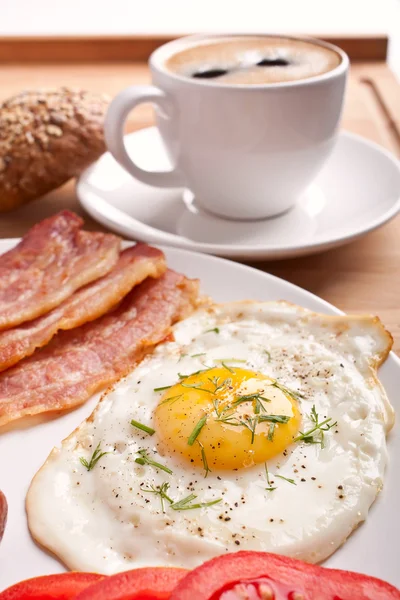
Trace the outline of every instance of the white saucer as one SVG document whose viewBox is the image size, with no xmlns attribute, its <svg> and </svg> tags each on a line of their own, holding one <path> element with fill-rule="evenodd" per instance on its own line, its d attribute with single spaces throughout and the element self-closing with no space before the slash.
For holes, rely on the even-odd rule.
<svg viewBox="0 0 400 600">
<path fill-rule="evenodd" d="M 77 184 L 77 194 L 84 209 L 99 222 L 128 238 L 153 243 L 159 243 L 234 258 L 261 259 L 280 259 L 314 253 L 346 243 L 380 226 L 396 215 L 400 209 L 400 163 L 388 152 L 379 146 L 353 134 L 342 132 L 332 155 L 315 181 L 292 210 L 276 218 L 250 222 L 229 221 L 198 210 L 189 191 L 153 188 L 134 179 L 107 153 L 81 174 Z M 148 128 L 126 136 L 128 151 L 142 167 L 151 170 L 169 169 L 169 164 L 156 128 Z"/>
</svg>

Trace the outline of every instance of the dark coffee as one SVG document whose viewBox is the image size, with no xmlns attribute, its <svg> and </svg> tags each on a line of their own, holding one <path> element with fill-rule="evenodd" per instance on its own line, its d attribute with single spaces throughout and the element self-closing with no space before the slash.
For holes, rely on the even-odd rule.
<svg viewBox="0 0 400 600">
<path fill-rule="evenodd" d="M 192 43 L 168 58 L 165 65 L 168 70 L 185 77 L 228 84 L 245 84 L 249 85 L 286 82 L 310 78 L 331 71 L 341 63 L 341 57 L 336 51 L 314 42 L 276 36 L 237 36 L 205 39 Z"/>
</svg>

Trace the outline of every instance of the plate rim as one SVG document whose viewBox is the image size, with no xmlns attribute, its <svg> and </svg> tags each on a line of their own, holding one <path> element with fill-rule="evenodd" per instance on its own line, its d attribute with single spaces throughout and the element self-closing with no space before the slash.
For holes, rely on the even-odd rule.
<svg viewBox="0 0 400 600">
<path fill-rule="evenodd" d="M 149 243 L 161 244 L 187 250 L 231 258 L 251 258 L 256 260 L 275 259 L 282 259 L 316 253 L 349 243 L 377 229 L 395 217 L 400 211 L 400 187 L 397 198 L 392 206 L 368 224 L 362 228 L 344 235 L 337 235 L 322 241 L 312 241 L 307 243 L 288 246 L 263 247 L 239 244 L 217 244 L 205 242 L 196 242 L 174 233 L 167 232 L 142 222 L 129 215 L 97 195 L 92 200 L 84 188 L 87 183 L 87 179 L 105 156 L 110 154 L 107 150 L 101 157 L 81 173 L 76 182 L 76 192 L 80 205 L 93 218 L 105 226 L 128 237 L 136 236 Z M 400 175 L 400 162 L 390 151 L 376 143 L 352 132 L 341 130 L 337 136 L 350 140 L 354 143 L 361 144 L 382 155 L 390 162 Z M 124 221 L 130 223 L 113 223 L 98 207 L 99 200 Z M 127 134 L 125 138 L 132 138 L 138 135 L 147 135 L 153 131 L 157 131 L 157 126 L 151 126 Z"/>
<path fill-rule="evenodd" d="M 194 258 L 202 263 L 207 263 L 213 265 L 218 263 L 220 269 L 224 267 L 224 264 L 230 264 L 236 271 L 249 272 L 256 276 L 261 282 L 270 283 L 275 282 L 285 287 L 288 291 L 289 301 L 294 301 L 301 304 L 303 299 L 308 299 L 321 307 L 312 310 L 319 310 L 328 314 L 344 314 L 342 311 L 330 303 L 309 291 L 279 277 L 251 266 L 244 265 L 228 259 L 212 256 L 197 252 L 185 250 L 178 248 L 172 248 L 160 245 L 159 248 L 167 253 L 167 257 L 174 261 L 175 255 L 178 260 L 187 259 L 187 270 L 190 271 L 191 267 L 190 257 Z M 380 380 L 384 379 L 399 378 L 400 374 L 400 360 L 392 351 L 385 363 L 385 375 L 382 373 Z M 7 251 L 15 245 L 21 238 L 5 238 L 0 240 L 0 253 Z M 132 245 L 132 241 L 126 240 L 123 245 Z M 291 295 L 300 296 L 298 300 L 291 299 Z M 391 578 L 392 584 L 397 584 L 394 579 L 395 575 Z M 212 285 L 216 285 L 219 289 L 221 286 L 220 282 Z M 0 555 L 3 547 L 0 543 Z M 45 552 L 41 549 L 37 548 L 38 552 Z M 399 436 L 399 430 L 397 427 L 397 436 Z M 200 263 L 200 270 L 204 269 Z M 391 546 L 387 546 L 389 552 Z M 197 264 L 194 270 L 197 271 Z M 19 516 L 19 509 L 16 510 Z M 344 565 L 339 568 L 346 568 Z M 259 296 L 264 296 L 261 292 Z M 197 276 L 194 272 L 193 276 Z"/>
</svg>

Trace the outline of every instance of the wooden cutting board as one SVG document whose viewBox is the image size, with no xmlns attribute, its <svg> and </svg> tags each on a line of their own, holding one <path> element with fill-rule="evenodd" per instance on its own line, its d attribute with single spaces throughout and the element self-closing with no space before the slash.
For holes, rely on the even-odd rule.
<svg viewBox="0 0 400 600">
<path fill-rule="evenodd" d="M 27 88 L 62 86 L 78 86 L 113 95 L 128 85 L 146 83 L 150 80 L 145 59 L 152 50 L 166 39 L 152 38 L 139 38 L 0 39 L 0 100 Z M 279 276 L 313 292 L 347 312 L 364 312 L 378 314 L 395 338 L 395 350 L 400 351 L 400 217 L 371 234 L 346 246 L 309 257 L 281 261 L 258 263 L 253 266 Z M 383 37 L 348 38 L 332 40 L 349 52 L 352 64 L 343 120 L 343 128 L 361 135 L 378 143 L 400 157 L 400 86 L 385 63 L 387 39 Z M 82 214 L 75 195 L 74 184 L 71 183 L 22 209 L 0 216 L 0 237 L 19 237 L 35 222 L 65 207 Z M 128 130 L 140 129 L 153 123 L 152 109 L 141 107 L 133 112 Z M 88 229 L 103 229 L 85 214 Z"/>
</svg>

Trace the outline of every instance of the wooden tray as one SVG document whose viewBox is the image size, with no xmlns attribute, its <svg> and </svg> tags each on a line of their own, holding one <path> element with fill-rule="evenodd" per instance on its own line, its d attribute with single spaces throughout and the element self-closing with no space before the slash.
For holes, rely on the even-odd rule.
<svg viewBox="0 0 400 600">
<path fill-rule="evenodd" d="M 1 97 L 5 98 L 23 89 L 66 85 L 83 87 L 96 91 L 114 94 L 128 85 L 149 82 L 149 74 L 145 61 L 151 50 L 168 40 L 154 36 L 121 38 L 0 38 L 0 63 Z M 315 256 L 255 265 L 310 290 L 347 312 L 360 312 L 377 313 L 395 337 L 395 349 L 400 350 L 400 219 L 397 218 L 377 231 L 344 247 Z M 343 119 L 343 127 L 378 143 L 400 157 L 400 86 L 386 64 L 387 38 L 381 36 L 365 38 L 326 38 L 344 48 L 351 58 L 352 66 Z M 16 237 L 22 235 L 28 227 L 40 219 L 66 207 L 82 213 L 75 196 L 74 185 L 71 183 L 26 207 L 2 216 L 0 220 L 0 237 Z M 153 122 L 151 108 L 141 107 L 133 112 L 128 129 L 133 130 L 148 126 Z M 88 228 L 102 228 L 85 215 Z"/>
</svg>

